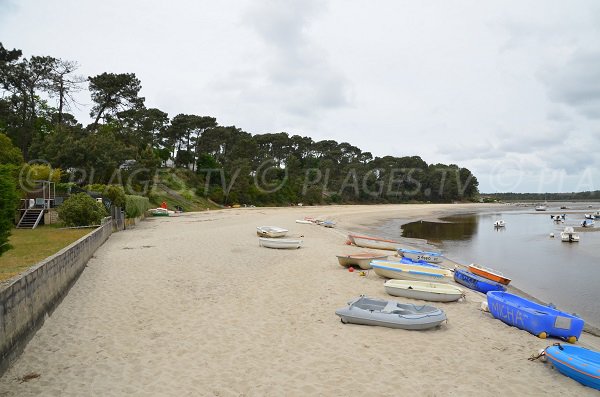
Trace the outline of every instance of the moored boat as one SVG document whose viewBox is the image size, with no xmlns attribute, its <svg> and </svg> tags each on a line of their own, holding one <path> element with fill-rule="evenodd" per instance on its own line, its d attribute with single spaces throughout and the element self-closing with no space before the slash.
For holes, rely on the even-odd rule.
<svg viewBox="0 0 600 397">
<path fill-rule="evenodd" d="M 468 270 L 456 268 L 454 271 L 454 280 L 458 283 L 476 291 L 481 292 L 485 294 L 490 291 L 505 291 L 506 289 L 503 285 L 488 279 L 481 277 L 470 272 Z"/>
<path fill-rule="evenodd" d="M 459 287 L 448 284 L 409 280 L 390 279 L 384 283 L 384 288 L 389 295 L 429 301 L 444 302 L 450 302 L 455 301 L 464 296 L 464 291 Z"/>
<path fill-rule="evenodd" d="M 375 237 L 364 236 L 349 234 L 347 238 L 349 243 L 361 247 L 375 249 L 390 250 L 397 251 L 400 247 L 401 243 L 393 240 L 389 240 Z"/>
<path fill-rule="evenodd" d="M 535 207 L 535 210 L 538 211 L 546 211 L 547 209 L 547 205 L 543 204 L 545 205 L 539 205 Z"/>
<path fill-rule="evenodd" d="M 556 344 L 545 349 L 544 353 L 546 357 L 558 371 L 584 385 L 600 391 L 600 352 L 587 349 L 582 347 L 566 345 Z"/>
<path fill-rule="evenodd" d="M 411 259 L 415 261 L 423 261 L 433 263 L 437 263 L 442 262 L 444 258 L 442 254 L 437 252 L 422 251 L 418 250 L 413 250 L 401 248 L 397 250 L 400 255 L 407 258 Z"/>
<path fill-rule="evenodd" d="M 584 326 L 584 320 L 576 316 L 556 309 L 552 307 L 542 305 L 510 293 L 498 291 L 492 291 L 487 294 L 488 306 L 490 311 L 495 318 L 500 320 L 507 324 L 527 331 L 541 338 L 545 338 L 548 336 L 559 337 L 573 343 L 579 338 Z"/>
<path fill-rule="evenodd" d="M 370 263 L 372 260 L 383 259 L 387 259 L 388 255 L 384 255 L 366 252 L 361 253 L 342 255 L 337 255 L 338 260 L 340 265 L 344 267 L 355 266 L 359 266 L 361 269 L 366 270 L 371 269 Z"/>
<path fill-rule="evenodd" d="M 505 221 L 503 220 L 498 220 L 494 222 L 494 227 L 498 228 L 505 227 L 506 225 Z"/>
<path fill-rule="evenodd" d="M 285 236 L 288 232 L 288 230 L 280 227 L 274 226 L 261 226 L 257 227 L 257 235 L 261 237 L 276 238 Z"/>
<path fill-rule="evenodd" d="M 564 230 L 560 233 L 561 235 L 561 241 L 564 242 L 579 242 L 580 238 L 579 233 L 575 232 L 573 227 L 568 226 L 564 228 Z"/>
<path fill-rule="evenodd" d="M 264 238 L 260 237 L 259 240 L 259 245 L 265 247 L 269 248 L 284 249 L 296 249 L 300 248 L 303 242 L 302 240 L 294 239 L 269 238 Z"/>
<path fill-rule="evenodd" d="M 508 285 L 512 279 L 506 277 L 499 272 L 495 270 L 491 269 L 475 264 L 468 265 L 468 270 L 472 273 L 488 279 L 504 285 Z"/>
<path fill-rule="evenodd" d="M 583 220 L 581 224 L 581 227 L 593 227 L 595 225 L 595 221 L 593 219 L 589 219 L 587 218 Z"/>
<path fill-rule="evenodd" d="M 370 298 L 364 295 L 349 302 L 347 307 L 339 309 L 335 312 L 340 318 L 342 323 L 349 323 L 367 325 L 372 325 L 411 330 L 422 330 L 436 327 L 447 320 L 446 313 L 442 310 L 432 306 L 422 305 L 404 304 L 394 301 Z"/>
<path fill-rule="evenodd" d="M 413 263 L 412 264 L 408 264 L 400 262 L 373 260 L 371 265 L 377 275 L 385 278 L 423 281 L 446 282 L 450 281 L 453 273 L 449 270 L 431 266 L 425 266 Z"/>
</svg>

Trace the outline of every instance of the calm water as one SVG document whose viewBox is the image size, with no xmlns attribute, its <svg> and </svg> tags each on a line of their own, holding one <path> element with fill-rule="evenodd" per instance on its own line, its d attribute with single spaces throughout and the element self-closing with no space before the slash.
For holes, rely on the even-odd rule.
<svg viewBox="0 0 600 397">
<path fill-rule="evenodd" d="M 560 309 L 578 314 L 591 324 L 600 326 L 600 221 L 588 232 L 580 232 L 581 239 L 580 243 L 562 243 L 559 235 L 565 226 L 579 226 L 585 214 L 593 211 L 580 203 L 579 209 L 563 210 L 551 206 L 547 212 L 535 212 L 531 207 L 501 212 L 475 214 L 442 218 L 443 223 L 433 222 L 414 222 L 402 225 L 401 220 L 391 220 L 378 227 L 378 232 L 389 237 L 406 237 L 424 239 L 444 252 L 446 256 L 461 263 L 478 263 L 499 270 L 512 279 L 513 285 L 546 302 L 552 302 Z M 550 220 L 550 214 L 567 213 L 566 222 L 558 224 Z M 495 229 L 492 224 L 499 219 L 505 220 L 507 227 Z M 556 237 L 550 239 L 549 234 L 554 233 Z M 595 204 L 593 213 L 600 205 Z"/>
</svg>

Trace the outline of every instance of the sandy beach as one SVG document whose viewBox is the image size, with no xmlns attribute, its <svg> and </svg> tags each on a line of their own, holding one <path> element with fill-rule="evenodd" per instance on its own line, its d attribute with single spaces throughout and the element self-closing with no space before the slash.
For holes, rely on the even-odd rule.
<svg viewBox="0 0 600 397">
<path fill-rule="evenodd" d="M 598 392 L 569 379 L 540 361 L 527 361 L 533 353 L 559 340 L 544 340 L 500 322 L 478 308 L 486 296 L 469 290 L 464 302 L 434 304 L 446 311 L 449 321 L 436 330 L 412 331 L 343 324 L 333 312 L 360 294 L 387 299 L 382 279 L 370 271 L 365 278 L 338 265 L 335 255 L 365 250 L 344 245 L 347 230 L 365 230 L 359 226 L 389 217 L 430 219 L 445 213 L 465 212 L 483 206 L 466 205 L 419 205 L 351 206 L 234 209 L 184 214 L 178 217 L 148 219 L 131 230 L 113 234 L 95 255 L 68 294 L 27 345 L 22 355 L 0 379 L 0 396 L 261 396 L 350 395 L 397 396 L 406 393 L 417 396 L 543 395 L 598 396 Z M 278 225 L 289 229 L 292 236 L 304 236 L 304 247 L 298 250 L 276 250 L 259 247 L 255 230 L 258 225 Z M 305 216 L 326 217 L 338 221 L 337 229 L 294 223 Z M 585 333 L 577 345 L 600 350 L 600 339 Z M 25 382 L 18 380 L 31 372 L 40 376 Z"/>
</svg>

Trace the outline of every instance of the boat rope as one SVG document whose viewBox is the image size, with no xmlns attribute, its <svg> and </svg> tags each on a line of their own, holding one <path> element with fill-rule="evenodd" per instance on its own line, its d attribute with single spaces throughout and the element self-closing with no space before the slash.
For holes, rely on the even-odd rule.
<svg viewBox="0 0 600 397">
<path fill-rule="evenodd" d="M 529 361 L 534 361 L 539 359 L 545 356 L 546 353 L 545 352 L 548 347 L 551 347 L 549 346 L 545 347 L 547 348 L 541 350 L 537 355 L 535 354 L 528 358 Z M 555 343 L 551 346 L 557 346 L 560 350 L 563 350 L 564 349 L 560 343 Z"/>
</svg>

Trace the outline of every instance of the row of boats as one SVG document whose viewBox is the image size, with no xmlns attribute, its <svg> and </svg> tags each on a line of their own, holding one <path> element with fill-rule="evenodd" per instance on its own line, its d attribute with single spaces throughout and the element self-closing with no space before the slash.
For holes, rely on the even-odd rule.
<svg viewBox="0 0 600 397">
<path fill-rule="evenodd" d="M 278 226 L 258 226 L 256 232 L 259 238 L 259 245 L 266 248 L 283 249 L 297 249 L 301 247 L 303 243 L 303 239 L 293 238 L 283 238 L 288 234 L 289 230 Z M 335 228 L 335 222 L 330 220 L 324 220 L 316 218 L 305 217 L 303 220 L 296 220 L 296 223 L 301 224 L 305 224 L 318 225 L 327 228 Z"/>
<path fill-rule="evenodd" d="M 346 243 L 360 247 L 396 251 L 401 260 L 390 260 L 387 255 L 369 252 L 337 256 L 339 264 L 344 267 L 357 266 L 364 270 L 373 269 L 376 274 L 387 279 L 384 285 L 386 293 L 392 296 L 436 302 L 454 302 L 464 297 L 464 291 L 459 287 L 447 283 L 452 280 L 463 286 L 487 295 L 487 309 L 493 317 L 507 324 L 529 332 L 543 339 L 549 337 L 559 338 L 573 344 L 579 339 L 584 327 L 584 320 L 575 315 L 559 310 L 553 306 L 544 305 L 505 291 L 511 280 L 497 271 L 473 264 L 465 268 L 456 267 L 452 269 L 444 267 L 445 259 L 442 253 L 401 248 L 401 242 L 373 237 L 350 234 Z M 447 320 L 445 312 L 435 306 L 407 304 L 395 301 L 361 296 L 348 302 L 348 306 L 335 311 L 342 322 L 417 330 L 435 328 Z M 600 390 L 600 353 L 576 346 L 553 346 L 545 349 L 545 355 L 559 371 L 583 384 Z"/>
</svg>

